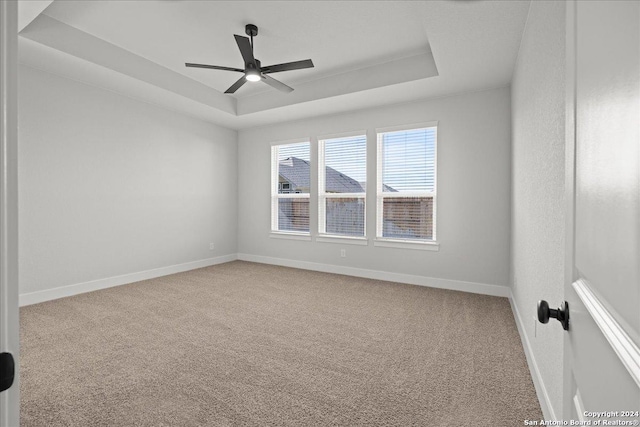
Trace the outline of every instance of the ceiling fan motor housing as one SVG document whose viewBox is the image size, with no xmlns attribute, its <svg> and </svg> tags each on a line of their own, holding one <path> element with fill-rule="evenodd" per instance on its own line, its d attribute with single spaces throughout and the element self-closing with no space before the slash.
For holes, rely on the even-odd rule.
<svg viewBox="0 0 640 427">
<path fill-rule="evenodd" d="M 250 36 L 253 37 L 257 36 L 258 34 L 258 29 L 256 25 L 251 24 L 247 24 L 245 27 L 245 33 Z"/>
<path fill-rule="evenodd" d="M 246 64 L 246 69 L 249 70 L 255 70 L 253 69 L 260 71 L 261 69 L 261 63 L 259 60 L 255 59 L 255 67 L 254 64 L 250 62 Z"/>
</svg>

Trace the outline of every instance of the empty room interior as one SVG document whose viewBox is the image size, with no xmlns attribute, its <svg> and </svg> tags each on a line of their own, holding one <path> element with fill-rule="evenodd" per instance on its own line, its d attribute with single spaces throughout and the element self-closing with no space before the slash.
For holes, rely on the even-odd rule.
<svg viewBox="0 0 640 427">
<path fill-rule="evenodd" d="M 0 426 L 428 426 L 639 425 L 640 392 L 640 1 L 45 1 L 1 1 L 2 189 L 0 316 Z"/>
</svg>

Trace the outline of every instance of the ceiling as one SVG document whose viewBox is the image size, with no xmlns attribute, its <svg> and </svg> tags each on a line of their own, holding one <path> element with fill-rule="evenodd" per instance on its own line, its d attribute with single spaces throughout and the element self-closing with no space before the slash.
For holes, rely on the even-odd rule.
<svg viewBox="0 0 640 427">
<path fill-rule="evenodd" d="M 529 7 L 529 1 L 188 1 L 181 0 L 138 1 L 20 1 L 20 62 L 235 129 L 424 98 L 505 86 L 510 82 Z M 241 75 L 226 71 L 186 68 L 185 61 L 243 68 L 242 59 L 233 38 L 234 34 L 244 35 L 244 26 L 249 23 L 257 24 L 260 33 L 254 40 L 255 55 L 265 65 L 312 58 L 316 68 L 278 73 L 274 77 L 295 88 L 291 94 L 282 93 L 260 82 L 246 84 L 233 95 L 222 93 Z"/>
</svg>

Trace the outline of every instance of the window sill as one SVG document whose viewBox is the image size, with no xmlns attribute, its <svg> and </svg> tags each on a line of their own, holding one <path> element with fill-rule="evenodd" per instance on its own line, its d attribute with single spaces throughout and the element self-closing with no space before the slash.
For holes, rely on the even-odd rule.
<svg viewBox="0 0 640 427">
<path fill-rule="evenodd" d="M 270 238 L 283 239 L 303 241 L 311 241 L 311 236 L 309 233 L 277 232 L 270 232 Z"/>
<path fill-rule="evenodd" d="M 365 237 L 358 237 L 338 236 L 334 236 L 323 235 L 315 237 L 315 242 L 327 243 L 348 244 L 355 245 L 359 245 L 368 246 L 368 239 Z"/>
<path fill-rule="evenodd" d="M 439 243 L 434 241 L 413 241 L 405 240 L 383 239 L 374 239 L 374 246 L 395 248 L 410 249 L 433 251 L 439 251 Z"/>
</svg>

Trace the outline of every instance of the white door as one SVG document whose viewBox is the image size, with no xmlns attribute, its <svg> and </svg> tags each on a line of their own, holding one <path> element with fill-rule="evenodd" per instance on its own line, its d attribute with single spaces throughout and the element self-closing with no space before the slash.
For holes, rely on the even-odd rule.
<svg viewBox="0 0 640 427">
<path fill-rule="evenodd" d="M 17 240 L 18 236 L 17 217 L 18 210 L 17 195 L 17 1 L 2 1 L 0 3 L 0 353 L 11 353 L 15 360 L 17 374 L 19 343 L 18 308 L 18 253 Z M 8 390 L 0 392 L 0 427 L 15 427 L 19 425 L 19 389 L 16 380 Z M 6 378 L 5 361 L 0 357 L 0 379 L 3 383 Z"/>
<path fill-rule="evenodd" d="M 640 216 L 640 1 L 579 1 L 567 3 L 567 182 L 568 194 L 567 275 L 565 295 L 570 310 L 570 329 L 565 335 L 564 404 L 563 419 L 568 420 L 591 420 L 593 425 L 638 425 L 640 406 Z M 601 412 L 610 411 L 618 414 L 591 416 L 584 411 Z M 631 424 L 604 424 L 621 419 Z"/>
</svg>

